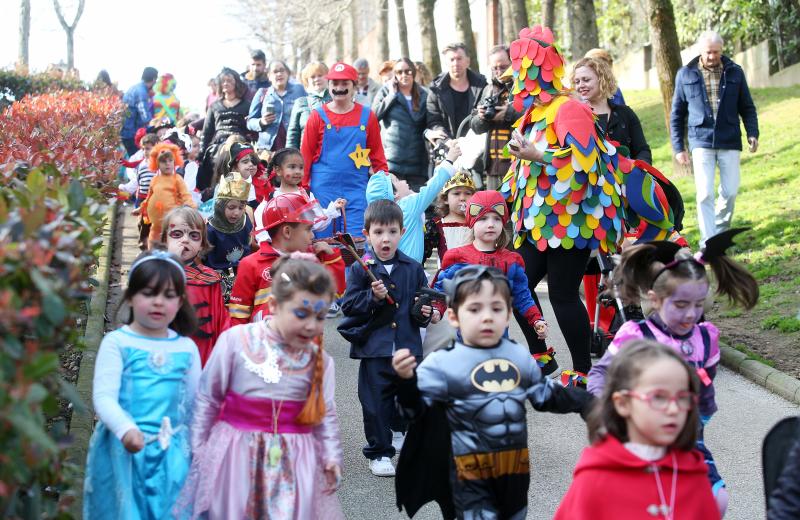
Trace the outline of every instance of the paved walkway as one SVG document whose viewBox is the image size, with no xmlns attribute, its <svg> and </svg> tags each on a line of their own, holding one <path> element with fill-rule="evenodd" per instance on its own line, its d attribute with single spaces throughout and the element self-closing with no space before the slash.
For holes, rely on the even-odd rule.
<svg viewBox="0 0 800 520">
<path fill-rule="evenodd" d="M 763 487 L 761 473 L 761 442 L 768 430 L 781 418 L 800 413 L 798 407 L 726 369 L 721 369 L 716 380 L 717 397 L 720 410 L 706 429 L 706 440 L 716 459 L 721 473 L 727 482 L 732 497 L 726 520 L 752 520 L 764 517 Z M 357 362 L 348 357 L 349 347 L 335 329 L 339 320 L 327 320 L 325 330 L 326 348 L 335 360 L 337 375 L 336 398 L 341 425 L 344 454 L 344 480 L 339 495 L 347 517 L 360 520 L 406 518 L 395 508 L 394 479 L 373 477 L 361 452 L 364 442 L 360 403 L 357 398 Z M 532 475 L 529 496 L 529 519 L 550 519 L 570 484 L 572 471 L 582 449 L 587 443 L 585 425 L 578 415 L 563 416 L 533 412 L 529 407 L 528 417 Z M 138 254 L 136 220 L 130 216 L 128 207 L 124 212 L 125 223 L 122 256 L 122 278 L 126 280 L 129 265 Z M 556 325 L 551 327 L 551 343 L 559 353 L 557 358 L 562 368 L 569 366 L 569 353 Z M 542 300 L 545 316 L 551 324 L 557 324 L 545 292 L 547 286 L 541 285 L 538 294 Z M 423 519 L 441 518 L 437 506 L 429 504 L 414 518 Z M 515 323 L 512 327 L 512 338 L 523 338 Z"/>
</svg>

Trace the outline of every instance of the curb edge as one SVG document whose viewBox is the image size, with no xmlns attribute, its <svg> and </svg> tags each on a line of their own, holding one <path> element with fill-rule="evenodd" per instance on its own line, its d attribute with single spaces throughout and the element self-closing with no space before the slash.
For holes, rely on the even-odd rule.
<svg viewBox="0 0 800 520">
<path fill-rule="evenodd" d="M 794 404 L 800 404 L 800 380 L 772 367 L 750 358 L 745 354 L 729 346 L 721 344 L 721 364 L 727 368 L 756 384 Z"/>
<path fill-rule="evenodd" d="M 75 463 L 77 468 L 73 484 L 74 500 L 69 509 L 76 519 L 82 517 L 83 482 L 89 441 L 94 428 L 94 414 L 91 395 L 96 354 L 105 333 L 105 318 L 109 284 L 114 232 L 117 222 L 118 204 L 115 199 L 109 207 L 103 232 L 104 240 L 98 255 L 98 264 L 94 274 L 99 283 L 91 298 L 85 332 L 82 339 L 83 351 L 77 380 L 75 387 L 86 408 L 86 414 L 73 413 L 69 433 L 73 440 L 67 451 L 67 460 Z"/>
</svg>

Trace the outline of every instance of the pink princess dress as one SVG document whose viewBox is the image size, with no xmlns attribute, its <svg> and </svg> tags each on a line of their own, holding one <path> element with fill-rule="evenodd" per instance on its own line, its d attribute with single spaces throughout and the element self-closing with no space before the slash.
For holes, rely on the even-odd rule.
<svg viewBox="0 0 800 520">
<path fill-rule="evenodd" d="M 342 454 L 338 421 L 334 399 L 335 380 L 333 359 L 323 351 L 324 373 L 322 389 L 327 412 L 319 425 L 313 426 L 298 424 L 296 419 L 309 395 L 317 346 L 312 343 L 300 350 L 284 348 L 281 337 L 268 327 L 269 320 L 233 327 L 221 335 L 203 372 L 197 392 L 191 431 L 193 458 L 190 474 L 174 509 L 175 516 L 182 518 L 239 519 L 344 519 L 336 494 L 327 494 L 323 468 L 331 461 L 341 466 Z"/>
</svg>

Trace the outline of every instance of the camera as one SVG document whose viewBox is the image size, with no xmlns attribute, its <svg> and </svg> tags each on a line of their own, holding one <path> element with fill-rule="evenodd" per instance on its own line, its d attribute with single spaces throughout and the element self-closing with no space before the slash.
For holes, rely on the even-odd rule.
<svg viewBox="0 0 800 520">
<path fill-rule="evenodd" d="M 485 108 L 485 110 L 483 118 L 489 120 L 494 118 L 497 112 L 496 107 L 499 101 L 497 96 L 493 95 L 488 96 L 481 101 L 480 106 Z"/>
</svg>

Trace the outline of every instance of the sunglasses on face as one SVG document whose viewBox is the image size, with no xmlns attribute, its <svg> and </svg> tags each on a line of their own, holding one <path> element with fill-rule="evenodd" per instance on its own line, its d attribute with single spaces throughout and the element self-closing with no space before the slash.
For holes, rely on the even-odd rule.
<svg viewBox="0 0 800 520">
<path fill-rule="evenodd" d="M 395 75 L 413 75 L 413 71 L 409 69 L 404 69 L 402 70 L 398 70 L 394 71 Z"/>
<path fill-rule="evenodd" d="M 630 396 L 638 399 L 647 402 L 651 409 L 658 411 L 664 411 L 668 409 L 670 404 L 674 402 L 679 409 L 685 411 L 691 410 L 698 402 L 698 396 L 692 392 L 686 391 L 680 391 L 673 395 L 665 390 L 654 390 L 645 394 L 640 393 L 630 390 L 622 390 L 622 395 Z"/>
<path fill-rule="evenodd" d="M 183 239 L 184 235 L 188 234 L 189 239 L 193 241 L 198 242 L 202 240 L 202 235 L 200 231 L 192 230 L 188 232 L 180 229 L 174 229 L 168 232 L 168 236 L 173 239 L 178 240 Z"/>
</svg>

